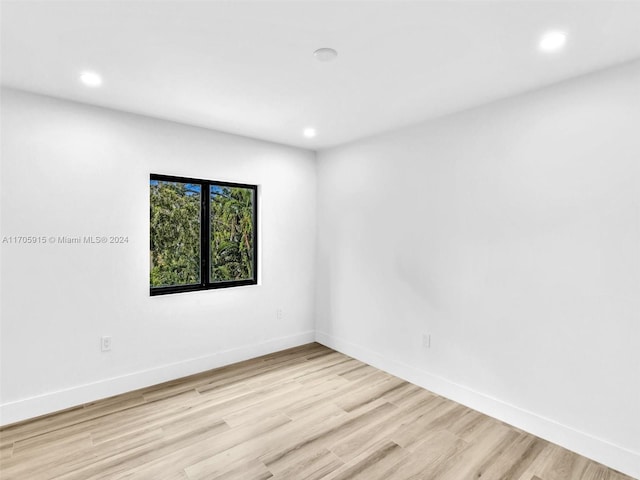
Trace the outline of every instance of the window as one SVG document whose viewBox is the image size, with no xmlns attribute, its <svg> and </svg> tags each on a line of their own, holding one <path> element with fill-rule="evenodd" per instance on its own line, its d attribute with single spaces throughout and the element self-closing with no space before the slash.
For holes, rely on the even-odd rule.
<svg viewBox="0 0 640 480">
<path fill-rule="evenodd" d="M 257 186 L 151 174 L 150 179 L 150 291 L 152 295 L 257 284 Z"/>
</svg>

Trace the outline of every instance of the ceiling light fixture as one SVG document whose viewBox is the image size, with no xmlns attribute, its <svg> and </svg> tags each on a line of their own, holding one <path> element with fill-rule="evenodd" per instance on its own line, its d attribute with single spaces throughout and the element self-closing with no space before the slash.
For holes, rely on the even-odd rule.
<svg viewBox="0 0 640 480">
<path fill-rule="evenodd" d="M 314 55 L 318 61 L 327 62 L 334 60 L 338 55 L 337 51 L 331 48 L 318 48 L 314 53 Z"/>
<path fill-rule="evenodd" d="M 92 87 L 99 87 L 102 83 L 102 79 L 100 75 L 94 72 L 89 71 L 85 71 L 80 74 L 80 78 L 81 82 L 87 86 Z"/>
<path fill-rule="evenodd" d="M 306 138 L 312 138 L 316 136 L 316 131 L 314 128 L 308 127 L 304 129 L 303 134 Z"/>
<path fill-rule="evenodd" d="M 560 31 L 549 31 L 542 36 L 539 43 L 539 47 L 541 51 L 546 52 L 552 52 L 557 51 L 561 49 L 565 46 L 567 39 L 567 33 Z"/>
</svg>

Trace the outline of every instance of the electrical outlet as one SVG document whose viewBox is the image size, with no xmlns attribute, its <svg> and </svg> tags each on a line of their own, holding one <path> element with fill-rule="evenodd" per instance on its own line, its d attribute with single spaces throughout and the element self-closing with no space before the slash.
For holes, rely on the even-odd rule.
<svg viewBox="0 0 640 480">
<path fill-rule="evenodd" d="M 422 337 L 422 347 L 426 349 L 429 349 L 431 345 L 431 335 L 429 334 L 423 334 Z"/>
<path fill-rule="evenodd" d="M 110 336 L 102 336 L 101 339 L 101 350 L 102 352 L 106 352 L 111 351 L 112 341 L 112 337 Z"/>
<path fill-rule="evenodd" d="M 281 308 L 278 308 L 276 311 L 276 316 L 277 320 L 282 320 L 284 316 L 283 311 Z"/>
</svg>

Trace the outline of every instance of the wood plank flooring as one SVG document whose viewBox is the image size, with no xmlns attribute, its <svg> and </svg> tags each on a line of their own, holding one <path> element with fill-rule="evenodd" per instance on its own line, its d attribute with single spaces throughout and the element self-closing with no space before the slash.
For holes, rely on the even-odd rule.
<svg viewBox="0 0 640 480">
<path fill-rule="evenodd" d="M 310 344 L 89 404 L 0 429 L 0 479 L 5 480 L 91 480 L 95 479 L 188 480 L 345 480 L 349 479 L 420 480 L 512 479 L 519 480 L 623 480 L 629 477 L 320 345 Z"/>
</svg>

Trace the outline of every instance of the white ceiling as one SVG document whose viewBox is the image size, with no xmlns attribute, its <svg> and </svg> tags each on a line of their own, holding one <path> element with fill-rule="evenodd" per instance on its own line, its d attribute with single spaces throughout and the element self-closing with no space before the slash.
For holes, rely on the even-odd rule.
<svg viewBox="0 0 640 480">
<path fill-rule="evenodd" d="M 312 149 L 324 148 L 463 109 L 640 57 L 640 1 L 589 1 L 325 1 L 115 1 L 2 1 L 2 83 L 8 86 Z M 569 33 L 567 48 L 560 53 L 543 55 L 536 48 L 542 32 L 556 27 Z M 78 83 L 78 74 L 86 69 L 98 71 L 104 78 L 103 86 L 92 90 Z M 321 63 L 313 57 L 314 49 L 330 46 L 340 52 L 335 62 Z M 302 137 L 302 129 L 313 125 L 319 134 L 313 140 Z"/>
</svg>

